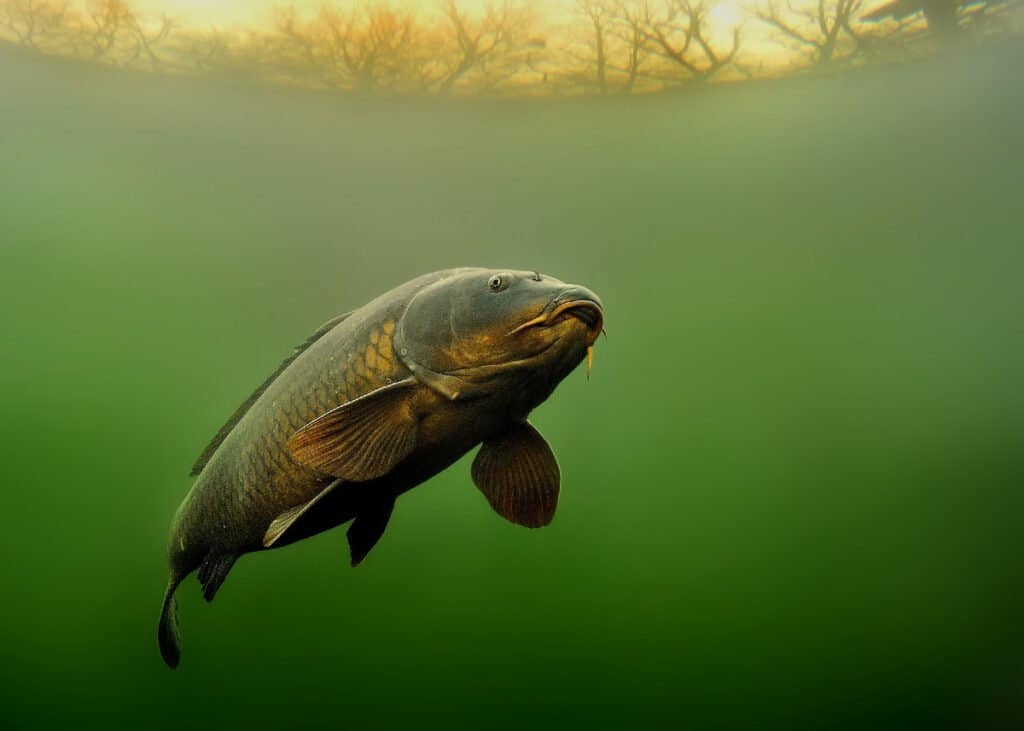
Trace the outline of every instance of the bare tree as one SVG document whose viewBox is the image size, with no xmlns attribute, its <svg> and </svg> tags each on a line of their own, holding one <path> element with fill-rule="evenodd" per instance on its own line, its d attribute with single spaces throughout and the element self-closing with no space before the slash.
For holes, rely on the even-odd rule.
<svg viewBox="0 0 1024 731">
<path fill-rule="evenodd" d="M 44 46 L 48 48 L 56 43 L 66 40 L 70 18 L 68 2 L 49 2 L 45 0 L 4 0 L 0 5 L 0 28 L 6 29 L 17 43 L 42 51 Z"/>
<path fill-rule="evenodd" d="M 913 42 L 924 29 L 917 17 L 867 19 L 862 13 L 864 0 L 814 0 L 795 6 L 792 0 L 768 0 L 771 4 L 763 6 L 757 11 L 757 17 L 777 32 L 776 41 L 805 57 L 811 65 L 824 66 L 862 61 L 877 57 L 901 58 L 913 51 Z"/>
<path fill-rule="evenodd" d="M 157 50 L 167 39 L 174 27 L 173 22 L 165 16 L 153 23 L 145 22 L 122 0 L 92 0 L 86 4 L 84 15 L 71 11 L 68 1 L 56 2 L 45 0 L 1 0 L 0 5 L 0 28 L 6 28 L 18 43 L 39 49 L 108 62 L 129 64 L 145 57 L 154 68 L 161 64 Z"/>
<path fill-rule="evenodd" d="M 324 33 L 317 23 L 302 23 L 294 7 L 283 9 L 279 9 L 275 18 L 272 43 L 275 53 L 275 62 L 289 78 L 311 79 L 319 82 L 330 88 L 342 87 L 343 77 L 339 72 Z"/>
<path fill-rule="evenodd" d="M 106 63 L 177 68 L 195 73 L 323 86 L 345 91 L 456 94 L 513 90 L 524 93 L 577 92 L 622 93 L 718 79 L 727 74 L 750 78 L 768 71 L 740 57 L 741 27 L 726 32 L 709 18 L 715 0 L 575 0 L 575 22 L 541 30 L 527 0 L 455 0 L 435 0 L 435 12 L 416 12 L 385 4 L 390 0 L 368 0 L 354 7 L 325 7 L 312 18 L 301 17 L 294 8 L 279 10 L 271 30 L 226 32 L 181 29 L 167 17 L 148 17 L 136 13 L 127 0 L 72 0 L 84 10 L 72 12 L 70 0 L 0 0 L 0 37 L 28 47 Z M 792 49 L 816 66 L 880 57 L 905 57 L 911 48 L 934 48 L 934 43 L 908 44 L 928 23 L 936 35 L 942 22 L 934 12 L 956 8 L 958 27 L 972 28 L 972 38 L 999 34 L 1001 27 L 995 14 L 1024 0 L 762 0 L 755 16 L 774 31 L 774 40 Z M 875 1 L 885 3 L 864 14 L 863 4 Z"/>
<path fill-rule="evenodd" d="M 221 75 L 235 66 L 232 40 L 225 34 L 214 27 L 207 32 L 190 34 L 187 38 L 188 47 L 186 53 L 197 71 L 213 75 Z"/>
<path fill-rule="evenodd" d="M 171 36 L 176 24 L 165 15 L 151 21 L 137 14 L 125 0 L 88 0 L 84 15 L 79 18 L 71 31 L 74 41 L 76 55 L 82 55 L 93 60 L 122 65 L 131 65 L 145 59 L 154 70 L 163 64 L 159 51 Z"/>
<path fill-rule="evenodd" d="M 587 25 L 587 34 L 584 44 L 594 70 L 594 82 L 599 92 L 605 95 L 608 91 L 608 57 L 611 32 L 610 27 L 614 21 L 611 0 L 577 0 L 577 12 L 582 15 Z"/>
<path fill-rule="evenodd" d="M 648 32 L 649 8 L 647 3 L 634 0 L 577 0 L 576 9 L 580 22 L 578 31 L 581 37 L 571 48 L 570 57 L 580 68 L 574 75 L 576 81 L 603 94 L 614 92 L 628 93 L 633 90 L 639 78 L 644 75 L 642 66 L 652 49 Z"/>
<path fill-rule="evenodd" d="M 413 84 L 414 46 L 418 31 L 415 17 L 409 12 L 399 11 L 380 5 L 347 10 L 325 6 L 314 20 L 302 23 L 292 9 L 280 13 L 275 24 L 276 46 L 285 60 L 284 65 L 291 73 L 310 73 L 326 86 L 364 92 L 407 87 Z"/>
<path fill-rule="evenodd" d="M 666 62 L 670 71 L 665 81 L 707 81 L 733 63 L 741 46 L 741 30 L 739 26 L 733 29 L 729 46 L 719 47 L 711 40 L 707 23 L 708 5 L 704 0 L 666 0 L 659 11 L 651 10 L 650 6 L 644 4 L 644 32 L 654 52 Z"/>
<path fill-rule="evenodd" d="M 779 42 L 802 53 L 809 53 L 813 64 L 826 65 L 838 60 L 846 60 L 858 54 L 862 46 L 862 33 L 857 20 L 864 0 L 818 0 L 798 5 L 789 0 L 783 5 L 781 0 L 777 0 L 758 9 L 757 18 L 780 33 Z"/>
<path fill-rule="evenodd" d="M 164 64 L 159 52 L 161 48 L 167 41 L 177 25 L 166 15 L 161 16 L 156 24 L 149 26 L 133 13 L 128 21 L 128 28 L 132 36 L 135 45 L 126 63 L 132 63 L 144 57 L 149 61 L 151 67 L 155 69 Z"/>
<path fill-rule="evenodd" d="M 530 47 L 530 15 L 523 9 L 512 6 L 507 0 L 498 4 L 489 3 L 475 16 L 459 6 L 455 0 L 444 0 L 443 12 L 453 52 L 445 55 L 451 59 L 443 63 L 436 89 L 440 94 L 448 94 L 458 82 L 472 71 L 478 76 L 476 86 L 483 88 L 491 88 L 515 73 L 526 63 L 527 52 Z M 425 51 L 436 56 L 439 49 L 428 46 Z"/>
<path fill-rule="evenodd" d="M 627 93 L 632 91 L 641 73 L 641 67 L 651 48 L 645 23 L 649 15 L 647 2 L 640 4 L 619 0 L 615 13 L 615 22 L 611 28 L 611 34 L 620 41 L 623 51 L 623 64 L 614 68 L 624 74 L 623 91 Z"/>
<path fill-rule="evenodd" d="M 335 66 L 347 79 L 352 90 L 368 92 L 383 89 L 396 89 L 409 82 L 411 77 L 409 68 L 415 30 L 415 21 L 412 14 L 380 6 L 347 13 L 326 8 L 321 12 L 319 24 Z"/>
<path fill-rule="evenodd" d="M 114 56 L 124 38 L 128 33 L 128 27 L 134 18 L 133 14 L 122 0 L 92 0 L 87 6 L 85 24 L 82 30 L 82 36 L 94 61 Z"/>
</svg>

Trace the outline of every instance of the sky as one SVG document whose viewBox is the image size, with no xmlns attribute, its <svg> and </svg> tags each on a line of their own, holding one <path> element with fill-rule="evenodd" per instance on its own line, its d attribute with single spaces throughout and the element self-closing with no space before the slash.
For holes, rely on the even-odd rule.
<svg viewBox="0 0 1024 731">
<path fill-rule="evenodd" d="M 208 25 L 235 25 L 252 26 L 267 22 L 272 16 L 275 7 L 293 6 L 301 11 L 315 12 L 318 8 L 325 4 L 324 0 L 137 0 L 132 4 L 145 12 L 166 13 L 191 24 Z M 573 6 L 572 0 L 548 0 L 540 4 L 553 10 L 564 12 Z M 468 7 L 485 5 L 484 0 L 463 0 L 460 4 Z M 331 5 L 352 5 L 356 3 L 335 0 Z M 407 0 L 403 4 L 414 5 L 426 3 L 417 3 L 413 0 Z"/>
<path fill-rule="evenodd" d="M 301 11 L 314 12 L 324 4 L 324 0 L 136 0 L 132 4 L 145 13 L 168 14 L 189 25 L 256 26 L 268 22 L 276 6 L 293 6 Z M 574 0 L 538 0 L 537 6 L 543 8 L 550 19 L 557 22 L 572 15 L 575 4 Z M 740 16 L 738 0 L 722 0 L 712 9 L 712 20 L 719 24 L 734 24 Z M 469 8 L 485 5 L 487 0 L 461 0 L 460 5 Z M 352 1 L 336 0 L 331 5 L 353 5 Z M 404 0 L 405 5 L 423 5 L 413 0 Z"/>
<path fill-rule="evenodd" d="M 296 0 L 290 3 L 282 3 L 277 0 L 135 0 L 133 5 L 145 13 L 168 14 L 190 25 L 236 25 L 249 26 L 262 24 L 270 18 L 274 7 L 283 4 L 290 4 L 300 7 L 315 8 L 319 3 L 308 0 Z"/>
</svg>

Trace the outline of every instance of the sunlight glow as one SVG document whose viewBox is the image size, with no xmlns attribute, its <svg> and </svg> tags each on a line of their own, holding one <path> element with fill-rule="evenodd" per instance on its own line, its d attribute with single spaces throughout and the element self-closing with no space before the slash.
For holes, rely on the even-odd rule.
<svg viewBox="0 0 1024 731">
<path fill-rule="evenodd" d="M 744 12 L 740 6 L 732 0 L 723 0 L 713 6 L 707 15 L 715 32 L 731 31 L 744 20 Z"/>
</svg>

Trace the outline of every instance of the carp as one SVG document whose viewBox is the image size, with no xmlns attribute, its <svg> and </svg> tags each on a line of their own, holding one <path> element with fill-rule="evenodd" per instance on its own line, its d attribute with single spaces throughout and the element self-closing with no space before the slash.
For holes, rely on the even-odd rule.
<svg viewBox="0 0 1024 731">
<path fill-rule="evenodd" d="M 526 418 L 580 362 L 592 362 L 594 344 L 603 329 L 603 307 L 593 291 L 533 272 L 459 268 L 422 275 L 321 326 L 238 408 L 197 460 L 191 472 L 198 477 L 173 518 L 168 553 L 170 575 L 158 626 L 159 647 L 166 664 L 176 668 L 180 658 L 175 591 L 184 578 L 196 570 L 205 599 L 211 601 L 240 555 L 286 545 L 351 521 L 347 534 L 352 566 L 358 565 L 382 536 L 398 497 L 442 471 L 477 445 L 482 445 L 471 466 L 472 479 L 499 516 L 532 529 L 549 524 L 554 516 L 560 489 L 560 472 L 553 450 Z"/>
</svg>

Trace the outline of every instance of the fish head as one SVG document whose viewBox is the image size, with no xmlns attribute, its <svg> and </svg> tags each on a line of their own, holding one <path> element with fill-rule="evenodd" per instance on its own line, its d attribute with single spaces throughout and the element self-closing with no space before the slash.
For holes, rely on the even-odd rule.
<svg viewBox="0 0 1024 731">
<path fill-rule="evenodd" d="M 528 380 L 556 383 L 587 357 L 603 327 L 603 308 L 599 298 L 592 290 L 531 271 L 468 269 L 456 273 L 421 290 L 411 299 L 396 331 L 396 347 L 403 360 L 417 376 L 452 399 L 480 394 Z"/>
</svg>

